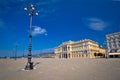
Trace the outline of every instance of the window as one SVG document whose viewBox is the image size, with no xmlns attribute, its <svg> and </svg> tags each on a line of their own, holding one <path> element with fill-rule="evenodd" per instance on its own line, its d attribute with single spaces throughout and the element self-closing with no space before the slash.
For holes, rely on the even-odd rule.
<svg viewBox="0 0 120 80">
<path fill-rule="evenodd" d="M 120 47 L 120 44 L 117 45 Z"/>
<path fill-rule="evenodd" d="M 118 46 L 115 44 L 113 44 L 113 48 L 116 48 Z"/>
</svg>

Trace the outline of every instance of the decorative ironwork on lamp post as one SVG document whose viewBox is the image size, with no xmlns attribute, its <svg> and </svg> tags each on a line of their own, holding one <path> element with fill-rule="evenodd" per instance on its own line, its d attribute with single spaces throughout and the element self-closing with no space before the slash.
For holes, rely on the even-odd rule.
<svg viewBox="0 0 120 80">
<path fill-rule="evenodd" d="M 32 57 L 32 17 L 34 13 L 35 9 L 35 6 L 32 4 L 31 3 L 29 7 L 25 7 L 24 10 L 27 10 L 25 11 L 29 10 L 30 22 L 30 29 L 29 40 L 28 53 L 28 61 L 26 67 L 25 65 L 25 70 L 30 70 L 34 69 L 33 66 L 33 62 L 31 61 Z M 37 12 L 34 14 L 38 15 L 38 12 Z"/>
</svg>

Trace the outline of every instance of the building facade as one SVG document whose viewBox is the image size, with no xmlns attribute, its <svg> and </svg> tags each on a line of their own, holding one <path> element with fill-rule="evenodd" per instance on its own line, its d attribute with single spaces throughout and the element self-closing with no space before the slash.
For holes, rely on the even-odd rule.
<svg viewBox="0 0 120 80">
<path fill-rule="evenodd" d="M 120 32 L 116 32 L 118 33 L 114 33 L 106 35 L 107 45 L 107 49 L 108 57 L 119 57 L 120 59 Z"/>
<path fill-rule="evenodd" d="M 94 41 L 87 39 L 83 40 L 77 41 L 76 42 L 74 41 L 70 41 L 64 42 L 59 46 L 55 48 L 55 57 L 58 58 L 95 58 L 96 57 L 95 53 L 98 54 L 96 53 L 101 53 L 105 56 L 106 51 L 105 50 L 104 48 L 99 47 L 98 43 Z"/>
</svg>

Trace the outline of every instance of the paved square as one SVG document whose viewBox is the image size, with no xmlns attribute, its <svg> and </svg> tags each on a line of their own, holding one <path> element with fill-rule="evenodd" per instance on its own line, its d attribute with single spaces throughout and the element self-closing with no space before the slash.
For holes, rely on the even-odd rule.
<svg viewBox="0 0 120 80">
<path fill-rule="evenodd" d="M 32 59 L 35 64 L 36 62 L 35 70 L 27 71 L 21 70 L 25 67 L 27 59 L 17 59 L 16 61 L 12 59 L 0 59 L 0 80 L 120 80 L 120 59 L 56 59 L 42 58 L 34 59 L 36 58 Z"/>
</svg>

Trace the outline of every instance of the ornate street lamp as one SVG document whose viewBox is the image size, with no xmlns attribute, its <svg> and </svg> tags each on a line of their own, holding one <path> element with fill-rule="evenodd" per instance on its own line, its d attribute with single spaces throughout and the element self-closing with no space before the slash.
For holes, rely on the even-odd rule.
<svg viewBox="0 0 120 80">
<path fill-rule="evenodd" d="M 24 10 L 27 11 L 29 10 L 30 22 L 30 29 L 29 40 L 28 53 L 28 61 L 26 67 L 25 65 L 25 70 L 30 70 L 34 69 L 33 66 L 33 62 L 31 61 L 32 57 L 32 17 L 34 13 L 35 9 L 34 5 L 32 4 L 31 3 L 29 7 L 25 7 Z M 38 12 L 35 12 L 36 15 L 38 15 Z"/>
</svg>

